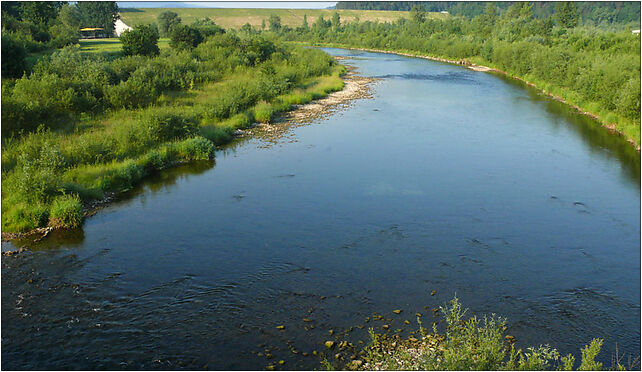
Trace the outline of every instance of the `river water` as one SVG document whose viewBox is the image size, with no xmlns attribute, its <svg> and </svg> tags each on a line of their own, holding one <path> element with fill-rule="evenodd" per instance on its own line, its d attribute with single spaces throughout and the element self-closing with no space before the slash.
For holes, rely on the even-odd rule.
<svg viewBox="0 0 642 372">
<path fill-rule="evenodd" d="M 2 369 L 261 369 L 278 360 L 286 361 L 279 369 L 321 369 L 318 358 L 301 354 L 323 349 L 323 343 L 351 326 L 365 325 L 347 334 L 350 341 L 367 340 L 366 318 L 376 312 L 393 319 L 390 329 L 416 330 L 415 312 L 422 312 L 425 326 L 436 320 L 431 310 L 456 296 L 475 315 L 496 313 L 509 319 L 508 333 L 515 336 L 520 347 L 547 343 L 561 351 L 575 353 L 594 337 L 605 338 L 600 359 L 610 366 L 613 353 L 640 355 L 640 156 L 632 147 L 580 115 L 524 86 L 498 76 L 431 61 L 384 54 L 328 49 L 331 54 L 348 57 L 361 75 L 381 78 L 373 87 L 374 97 L 292 130 L 291 135 L 269 146 L 260 138 L 241 140 L 216 153 L 216 162 L 173 169 L 155 177 L 86 221 L 82 230 L 53 234 L 27 253 L 2 258 Z M 258 356 L 267 348 L 275 359 Z"/>
</svg>

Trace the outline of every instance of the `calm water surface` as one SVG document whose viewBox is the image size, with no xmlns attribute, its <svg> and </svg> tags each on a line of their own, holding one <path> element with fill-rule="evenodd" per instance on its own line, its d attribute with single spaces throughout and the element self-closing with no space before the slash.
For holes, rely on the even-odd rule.
<svg viewBox="0 0 642 372">
<path fill-rule="evenodd" d="M 374 98 L 292 131 L 296 141 L 287 138 L 267 148 L 261 138 L 241 141 L 217 153 L 216 161 L 167 171 L 86 221 L 83 230 L 56 234 L 25 254 L 2 258 L 2 369 L 175 369 L 264 369 L 269 361 L 252 353 L 268 348 L 284 368 L 321 368 L 318 359 L 289 352 L 288 341 L 303 353 L 321 349 L 330 328 L 339 331 L 361 323 L 375 311 L 395 318 L 391 328 L 416 329 L 402 322 L 416 312 L 424 313 L 424 325 L 434 320 L 431 310 L 457 295 L 473 314 L 496 313 L 509 318 L 509 333 L 518 337 L 520 347 L 543 343 L 577 355 L 579 348 L 595 337 L 605 338 L 602 359 L 609 365 L 616 343 L 620 353 L 640 353 L 640 157 L 631 147 L 588 120 L 522 86 L 493 75 L 421 59 L 332 49 L 329 53 L 351 57 L 362 75 L 382 78 L 374 87 Z M 366 330 L 357 329 L 349 334 L 352 341 L 367 340 Z M 404 313 L 392 316 L 392 309 L 403 309 Z"/>
</svg>

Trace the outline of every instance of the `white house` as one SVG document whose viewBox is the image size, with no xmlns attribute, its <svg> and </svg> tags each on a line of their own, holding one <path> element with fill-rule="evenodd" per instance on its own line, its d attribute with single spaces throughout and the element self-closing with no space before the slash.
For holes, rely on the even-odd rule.
<svg viewBox="0 0 642 372">
<path fill-rule="evenodd" d="M 132 27 L 129 26 L 124 23 L 121 19 L 117 19 L 115 22 L 114 26 L 114 32 L 117 37 L 120 37 L 122 33 L 126 30 L 132 30 Z"/>
</svg>

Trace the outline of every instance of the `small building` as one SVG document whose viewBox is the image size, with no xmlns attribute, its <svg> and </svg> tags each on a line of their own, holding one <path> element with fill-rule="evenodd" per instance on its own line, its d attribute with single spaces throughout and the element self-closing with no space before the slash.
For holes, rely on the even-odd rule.
<svg viewBox="0 0 642 372">
<path fill-rule="evenodd" d="M 132 27 L 131 27 L 124 23 L 121 19 L 117 19 L 115 22 L 114 27 L 114 32 L 115 36 L 120 37 L 123 32 L 127 30 L 132 30 Z"/>
<path fill-rule="evenodd" d="M 439 13 L 444 14 L 449 14 L 449 12 L 447 11 L 442 11 Z"/>
<path fill-rule="evenodd" d="M 635 34 L 640 35 L 640 31 L 642 30 L 639 29 L 637 30 L 632 30 L 632 34 Z"/>
<path fill-rule="evenodd" d="M 105 31 L 104 28 L 83 28 L 81 29 L 80 30 L 80 39 L 89 39 L 102 38 L 106 38 L 107 36 Z"/>
</svg>

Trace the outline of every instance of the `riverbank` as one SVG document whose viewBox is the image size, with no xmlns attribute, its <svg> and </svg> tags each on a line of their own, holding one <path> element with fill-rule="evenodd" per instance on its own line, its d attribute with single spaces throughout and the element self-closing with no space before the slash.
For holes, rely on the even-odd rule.
<svg viewBox="0 0 642 372">
<path fill-rule="evenodd" d="M 421 58 L 446 63 L 454 64 L 464 66 L 474 71 L 497 73 L 519 81 L 529 86 L 538 90 L 543 94 L 555 100 L 565 104 L 577 111 L 581 114 L 592 118 L 600 123 L 600 125 L 612 133 L 624 137 L 639 153 L 641 149 L 639 142 L 620 128 L 616 123 L 607 121 L 604 117 L 592 112 L 565 98 L 550 92 L 535 83 L 528 80 L 522 77 L 510 74 L 505 71 L 492 67 L 475 63 L 467 59 L 454 60 L 445 58 L 405 51 L 400 51 L 352 47 L 344 45 L 332 43 L 314 43 L 313 45 L 319 47 L 331 47 L 379 53 L 393 54 L 416 58 Z"/>
<path fill-rule="evenodd" d="M 220 137 L 214 145 L 222 146 L 232 141 L 236 138 L 250 136 L 259 136 L 273 142 L 294 126 L 303 125 L 312 120 L 326 116 L 333 111 L 349 105 L 356 99 L 371 97 L 370 86 L 374 79 L 359 76 L 353 67 L 337 64 L 331 75 L 319 77 L 307 83 L 305 88 L 280 97 L 277 102 L 269 103 L 260 103 L 250 108 L 244 118 L 252 116 L 256 121 L 236 120 L 229 124 L 228 130 L 232 135 Z M 128 190 L 147 175 L 200 159 L 180 159 L 164 164 L 161 168 L 145 173 L 128 183 L 128 187 L 112 191 L 105 191 L 102 198 L 88 200 L 83 203 L 82 218 L 87 218 L 93 215 L 116 199 L 123 192 Z M 63 225 L 53 225 L 28 230 L 21 232 L 2 232 L 2 241 L 33 238 L 33 243 L 44 239 L 51 231 L 67 227 Z M 2 254 L 14 254 L 14 250 Z M 256 114 L 260 109 L 262 114 Z"/>
<path fill-rule="evenodd" d="M 273 123 L 258 123 L 244 130 L 236 130 L 235 135 L 239 137 L 244 137 L 248 136 L 262 138 L 267 144 L 262 147 L 269 147 L 274 144 L 293 128 L 310 123 L 310 122 L 327 117 L 338 110 L 344 109 L 353 104 L 355 100 L 372 98 L 372 84 L 379 79 L 364 77 L 359 75 L 353 66 L 346 65 L 346 73 L 341 76 L 344 82 L 343 89 L 330 93 L 326 96 L 305 104 L 294 105 L 291 110 L 286 111 L 274 119 Z M 341 60 L 340 56 L 335 59 Z"/>
</svg>

